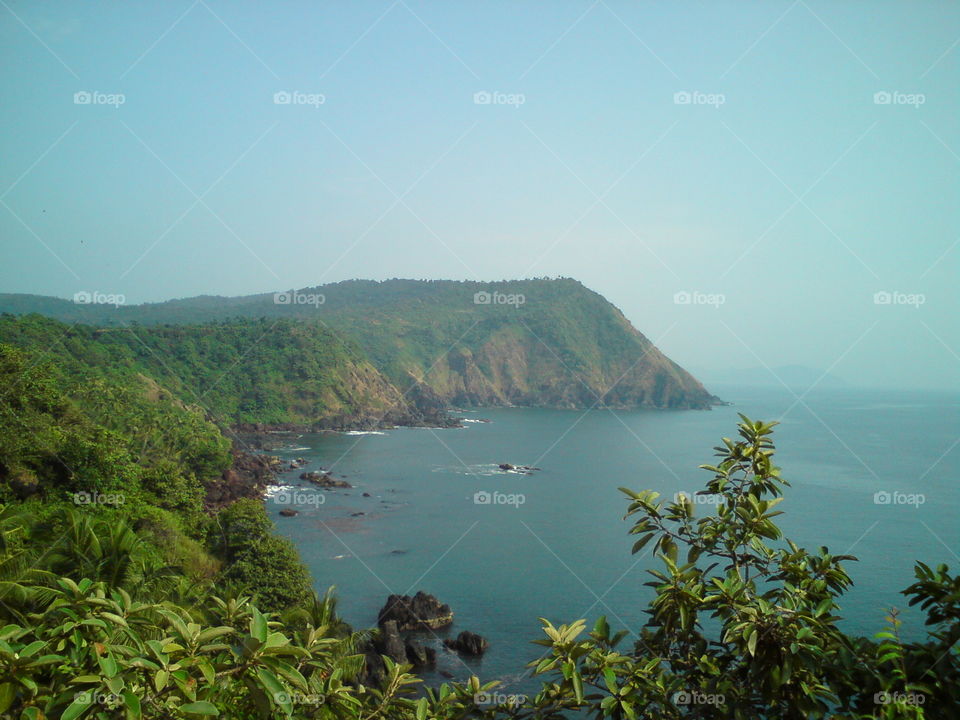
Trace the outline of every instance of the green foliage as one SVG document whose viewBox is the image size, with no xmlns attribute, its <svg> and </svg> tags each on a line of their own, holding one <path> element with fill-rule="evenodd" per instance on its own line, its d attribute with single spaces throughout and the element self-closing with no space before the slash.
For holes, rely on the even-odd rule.
<svg viewBox="0 0 960 720">
<path fill-rule="evenodd" d="M 201 326 L 136 326 L 100 328 L 84 325 L 68 325 L 35 314 L 18 318 L 9 315 L 0 317 L 0 341 L 17 346 L 34 355 L 44 355 L 54 347 L 60 372 L 74 384 L 75 398 L 103 425 L 112 429 L 121 424 L 138 428 L 141 444 L 131 450 L 139 455 L 175 456 L 200 478 L 222 465 L 229 445 L 207 429 L 211 418 L 223 427 L 246 423 L 333 425 L 360 412 L 375 418 L 394 413 L 398 418 L 404 407 L 400 394 L 371 367 L 357 350 L 321 324 L 280 319 L 223 321 Z"/>
<path fill-rule="evenodd" d="M 233 503 L 218 514 L 219 538 L 218 554 L 227 563 L 223 578 L 252 596 L 257 605 L 266 609 L 278 611 L 304 603 L 310 595 L 310 583 L 309 576 L 290 540 L 273 534 L 274 527 L 261 502 L 243 498 Z"/>
</svg>

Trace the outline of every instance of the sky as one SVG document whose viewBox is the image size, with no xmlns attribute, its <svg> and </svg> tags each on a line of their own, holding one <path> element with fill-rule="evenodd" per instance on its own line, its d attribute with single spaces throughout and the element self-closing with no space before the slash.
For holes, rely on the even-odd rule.
<svg viewBox="0 0 960 720">
<path fill-rule="evenodd" d="M 572 276 L 606 297 L 673 359 L 704 371 L 803 364 L 861 385 L 960 388 L 960 324 L 956 320 L 960 263 L 960 125 L 960 4 L 944 2 L 482 2 L 223 2 L 216 0 L 110 3 L 1 1 L 0 6 L 0 249 L 0 291 L 71 297 L 82 290 L 124 295 L 128 304 L 202 294 L 238 295 L 359 278 L 499 279 Z"/>
</svg>

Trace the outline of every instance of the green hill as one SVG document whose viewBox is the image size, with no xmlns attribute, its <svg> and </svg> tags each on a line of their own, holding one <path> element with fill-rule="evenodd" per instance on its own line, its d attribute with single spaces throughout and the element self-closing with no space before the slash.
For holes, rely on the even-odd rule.
<svg viewBox="0 0 960 720">
<path fill-rule="evenodd" d="M 35 311 L 68 322 L 114 327 L 137 323 L 146 326 L 170 324 L 191 325 L 243 318 L 267 323 L 257 327 L 272 338 L 268 344 L 278 350 L 294 330 L 291 321 L 299 321 L 305 334 L 335 335 L 335 344 L 352 351 L 355 363 L 367 358 L 416 412 L 431 413 L 444 406 L 479 405 L 518 405 L 574 408 L 607 407 L 708 408 L 716 399 L 693 377 L 664 355 L 604 298 L 572 279 L 487 282 L 391 280 L 382 282 L 354 280 L 275 295 L 265 294 L 230 298 L 202 296 L 160 303 L 117 307 L 22 295 L 0 295 L 0 311 L 18 314 Z M 317 358 L 318 368 L 337 374 L 336 358 Z M 238 354 L 244 337 L 231 339 Z M 303 357 L 315 350 L 300 348 Z M 266 350 L 255 350 L 261 361 Z M 295 401 L 289 390 L 286 403 Z M 260 413 L 263 422 L 275 421 Z M 189 332 L 170 328 L 172 334 Z"/>
</svg>

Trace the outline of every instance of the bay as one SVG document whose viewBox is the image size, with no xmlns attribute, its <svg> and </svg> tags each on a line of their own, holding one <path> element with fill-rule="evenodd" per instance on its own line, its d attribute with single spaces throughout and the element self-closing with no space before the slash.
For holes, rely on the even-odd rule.
<svg viewBox="0 0 960 720">
<path fill-rule="evenodd" d="M 696 467 L 709 461 L 721 437 L 735 435 L 738 411 L 758 420 L 781 419 L 774 436 L 784 477 L 790 481 L 779 522 L 787 537 L 810 549 L 825 544 L 831 552 L 857 555 L 858 561 L 847 565 L 856 585 L 842 601 L 845 629 L 870 636 L 881 629 L 888 607 L 906 607 L 900 591 L 911 582 L 913 561 L 958 563 L 960 396 L 954 393 L 865 390 L 812 391 L 801 398 L 785 389 L 720 386 L 711 389 L 732 404 L 707 411 L 580 411 L 497 407 L 464 412 L 464 429 L 401 428 L 374 434 L 306 434 L 278 453 L 285 458 L 306 457 L 309 469 L 328 468 L 355 486 L 347 490 L 319 490 L 289 474 L 289 492 L 266 501 L 281 533 L 293 539 L 319 590 L 335 584 L 343 617 L 355 627 L 371 627 L 388 594 L 426 590 L 454 608 L 454 626 L 422 638 L 440 650 L 440 640 L 467 628 L 489 639 L 491 647 L 481 660 L 470 660 L 440 651 L 438 669 L 459 679 L 474 672 L 484 679 L 502 678 L 507 689 L 530 692 L 534 687 L 524 667 L 543 650 L 529 642 L 541 636 L 539 616 L 557 623 L 606 615 L 613 628 L 639 629 L 651 596 L 646 570 L 661 566 L 650 554 L 631 556 L 625 497 L 616 488 L 653 489 L 668 498 L 702 489 L 710 474 Z M 918 613 L 906 612 L 905 635 L 918 638 L 924 633 Z M 542 467 L 532 475 L 505 473 L 496 466 L 504 462 Z M 285 506 L 300 511 L 293 519 L 278 516 Z M 427 681 L 443 678 L 428 672 Z"/>
</svg>

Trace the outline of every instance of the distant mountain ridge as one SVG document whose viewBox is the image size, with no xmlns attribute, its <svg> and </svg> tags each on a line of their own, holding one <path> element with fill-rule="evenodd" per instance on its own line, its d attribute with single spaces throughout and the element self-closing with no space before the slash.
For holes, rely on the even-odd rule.
<svg viewBox="0 0 960 720">
<path fill-rule="evenodd" d="M 142 305 L 79 304 L 68 300 L 32 295 L 0 295 L 0 312 L 15 314 L 38 313 L 66 322 L 98 326 L 127 325 L 191 325 L 240 319 L 269 321 L 295 320 L 330 331 L 361 360 L 366 360 L 394 386 L 404 401 L 427 414 L 443 407 L 519 405 L 570 408 L 708 408 L 718 401 L 691 375 L 664 355 L 607 300 L 571 278 L 492 282 L 392 280 L 382 281 L 354 280 L 291 291 L 234 297 L 203 296 Z"/>
</svg>

